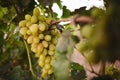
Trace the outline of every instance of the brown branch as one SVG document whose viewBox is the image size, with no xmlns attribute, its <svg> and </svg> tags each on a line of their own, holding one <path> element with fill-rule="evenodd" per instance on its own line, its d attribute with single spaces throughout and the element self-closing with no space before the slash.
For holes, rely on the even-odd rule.
<svg viewBox="0 0 120 80">
<path fill-rule="evenodd" d="M 55 25 L 61 22 L 67 22 L 68 21 L 73 22 L 74 21 L 76 23 L 81 24 L 79 25 L 90 23 L 94 23 L 96 21 L 94 19 L 88 16 L 80 16 L 76 15 L 74 16 L 73 16 L 69 18 L 61 19 L 56 21 L 52 21 L 51 24 L 51 25 Z"/>
</svg>

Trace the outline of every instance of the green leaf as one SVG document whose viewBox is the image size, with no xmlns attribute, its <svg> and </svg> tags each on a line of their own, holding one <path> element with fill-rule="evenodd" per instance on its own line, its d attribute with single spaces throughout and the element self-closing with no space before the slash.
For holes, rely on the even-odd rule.
<svg viewBox="0 0 120 80">
<path fill-rule="evenodd" d="M 60 0 L 56 0 L 56 2 L 60 9 L 62 9 L 62 5 Z"/>
<path fill-rule="evenodd" d="M 72 69 L 77 70 L 84 70 L 84 67 L 81 65 L 77 63 L 72 63 L 71 66 Z"/>
<path fill-rule="evenodd" d="M 63 11 L 62 18 L 66 18 L 70 17 L 70 10 L 67 9 L 66 6 L 63 6 Z"/>
<path fill-rule="evenodd" d="M 72 39 L 71 40 L 71 36 L 70 31 L 66 30 L 68 31 L 64 31 L 59 39 L 58 43 L 56 48 L 55 59 L 52 64 L 53 66 L 54 73 L 56 80 L 71 80 L 70 71 L 70 59 L 68 58 L 71 58 L 71 54 L 73 53 L 74 43 Z"/>
</svg>

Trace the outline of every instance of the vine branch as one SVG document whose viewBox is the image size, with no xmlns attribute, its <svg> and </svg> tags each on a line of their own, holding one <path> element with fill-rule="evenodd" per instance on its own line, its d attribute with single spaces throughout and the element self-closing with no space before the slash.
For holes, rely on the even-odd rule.
<svg viewBox="0 0 120 80">
<path fill-rule="evenodd" d="M 94 23 L 96 21 L 94 19 L 88 16 L 80 16 L 77 15 L 73 16 L 69 18 L 62 19 L 55 21 L 51 21 L 51 25 L 55 25 L 61 22 L 67 22 L 68 21 L 73 22 L 74 21 L 76 23 L 81 24 L 79 25 L 90 23 Z"/>
</svg>

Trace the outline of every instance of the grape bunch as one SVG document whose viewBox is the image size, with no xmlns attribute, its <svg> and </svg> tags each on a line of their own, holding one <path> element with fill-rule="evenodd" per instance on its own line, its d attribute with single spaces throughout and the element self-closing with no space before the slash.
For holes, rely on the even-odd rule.
<svg viewBox="0 0 120 80">
<path fill-rule="evenodd" d="M 25 15 L 25 20 L 21 20 L 19 23 L 20 29 L 20 33 L 30 46 L 31 50 L 31 51 L 35 53 L 35 57 L 39 58 L 38 59 L 38 63 L 41 68 L 42 68 L 42 72 L 41 76 L 44 78 L 51 74 L 52 74 L 53 70 L 52 69 L 51 62 L 54 58 L 55 50 L 55 46 L 56 46 L 59 35 L 59 32 L 55 26 L 49 26 L 51 21 L 51 18 L 49 18 L 40 14 L 40 12 L 39 8 L 34 8 L 33 13 L 33 15 L 32 16 L 28 14 Z"/>
</svg>

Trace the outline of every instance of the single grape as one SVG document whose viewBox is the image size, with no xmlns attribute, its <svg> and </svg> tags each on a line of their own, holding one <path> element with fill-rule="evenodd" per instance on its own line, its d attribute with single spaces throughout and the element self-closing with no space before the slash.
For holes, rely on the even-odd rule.
<svg viewBox="0 0 120 80">
<path fill-rule="evenodd" d="M 39 43 L 32 43 L 31 46 L 32 47 L 36 48 L 37 50 L 38 44 Z"/>
<path fill-rule="evenodd" d="M 51 17 L 47 18 L 46 19 L 46 23 L 49 24 L 50 24 L 50 23 L 52 19 Z"/>
<path fill-rule="evenodd" d="M 50 50 L 49 49 L 48 54 L 52 56 L 52 54 L 53 56 L 55 52 Z"/>
<path fill-rule="evenodd" d="M 49 56 L 47 56 L 45 60 L 45 63 L 50 63 L 51 61 L 51 57 Z"/>
<path fill-rule="evenodd" d="M 44 39 L 47 41 L 50 41 L 51 40 L 51 36 L 49 35 L 45 35 Z"/>
<path fill-rule="evenodd" d="M 91 38 L 93 34 L 94 27 L 91 26 L 91 25 L 88 25 L 84 26 L 81 30 L 81 34 L 86 38 Z"/>
<path fill-rule="evenodd" d="M 45 55 L 49 54 L 48 53 L 48 50 L 44 48 L 43 53 Z"/>
<path fill-rule="evenodd" d="M 41 16 L 38 16 L 38 20 L 42 22 L 46 21 L 45 20 L 45 17 L 43 15 L 39 15 Z"/>
<path fill-rule="evenodd" d="M 38 48 L 37 46 L 37 50 L 40 54 L 42 52 L 44 48 L 42 44 L 43 43 L 39 43 Z"/>
<path fill-rule="evenodd" d="M 28 21 L 32 20 L 31 19 L 31 15 L 27 14 L 25 16 L 25 20 Z"/>
<path fill-rule="evenodd" d="M 51 43 L 56 45 L 57 43 L 57 37 L 53 37 Z"/>
<path fill-rule="evenodd" d="M 35 36 L 33 42 L 35 43 L 39 43 L 40 40 L 39 37 Z"/>
<path fill-rule="evenodd" d="M 29 44 L 32 44 L 33 42 L 34 37 L 33 36 L 29 36 L 27 40 L 28 45 Z"/>
<path fill-rule="evenodd" d="M 44 67 L 44 63 L 45 64 L 43 60 L 42 62 L 39 58 L 38 63 L 41 67 Z"/>
<path fill-rule="evenodd" d="M 26 24 L 27 27 L 30 27 L 32 25 L 31 21 L 28 21 Z"/>
<path fill-rule="evenodd" d="M 33 23 L 33 24 L 37 22 L 37 18 L 34 14 L 31 18 L 31 23 Z"/>
<path fill-rule="evenodd" d="M 25 27 L 27 22 L 26 20 L 23 20 L 19 22 L 19 26 L 21 27 Z"/>
<path fill-rule="evenodd" d="M 46 57 L 44 54 L 41 54 L 39 58 L 40 60 L 41 61 L 45 61 Z"/>
<path fill-rule="evenodd" d="M 51 70 L 50 68 L 48 71 L 48 74 L 52 74 L 53 72 L 52 68 Z"/>
<path fill-rule="evenodd" d="M 32 34 L 31 30 L 27 30 L 27 35 L 31 35 Z"/>
<path fill-rule="evenodd" d="M 31 51 L 35 53 L 37 52 L 37 48 L 33 47 L 31 47 Z"/>
<path fill-rule="evenodd" d="M 47 76 L 47 73 L 42 73 L 41 77 L 44 78 L 48 77 Z"/>
<path fill-rule="evenodd" d="M 41 23 L 39 25 L 39 30 L 41 31 L 45 31 L 46 29 L 46 28 L 45 24 Z"/>
<path fill-rule="evenodd" d="M 44 39 L 44 34 L 39 34 L 39 38 L 40 40 Z"/>
<path fill-rule="evenodd" d="M 28 29 L 26 28 L 28 27 L 22 27 L 20 30 L 20 34 L 25 35 L 26 35 Z"/>
<path fill-rule="evenodd" d="M 48 69 L 47 70 L 51 68 L 51 67 L 50 63 L 46 63 L 44 67 L 46 68 L 44 69 Z"/>
<path fill-rule="evenodd" d="M 37 24 L 33 24 L 30 28 L 31 31 L 33 35 L 36 35 L 38 31 L 38 25 Z"/>
<path fill-rule="evenodd" d="M 43 46 L 46 48 L 48 47 L 48 42 L 46 41 L 42 41 Z"/>
<path fill-rule="evenodd" d="M 36 8 L 38 7 L 34 8 L 33 13 L 33 15 L 38 16 L 40 15 L 40 12 L 38 8 Z"/>
<path fill-rule="evenodd" d="M 54 51 L 55 49 L 55 45 L 54 44 L 50 44 L 49 46 L 49 50 Z"/>
</svg>

